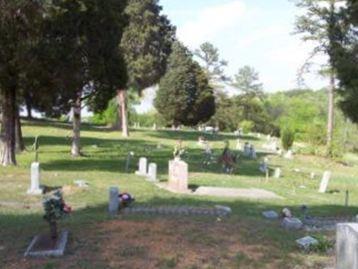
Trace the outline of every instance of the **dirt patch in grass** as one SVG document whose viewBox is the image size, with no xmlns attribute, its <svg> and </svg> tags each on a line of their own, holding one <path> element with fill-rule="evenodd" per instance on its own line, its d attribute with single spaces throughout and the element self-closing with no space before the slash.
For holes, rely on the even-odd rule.
<svg viewBox="0 0 358 269">
<path fill-rule="evenodd" d="M 286 269 L 293 268 L 319 268 L 314 262 L 309 265 L 300 256 L 299 252 L 283 246 L 265 237 L 256 238 L 251 231 L 254 224 L 249 222 L 208 219 L 195 220 L 186 217 L 182 218 L 166 219 L 152 218 L 137 220 L 112 220 L 74 231 L 70 235 L 69 247 L 65 256 L 60 259 L 25 259 L 19 256 L 9 258 L 4 268 L 21 268 L 25 269 L 36 268 L 54 268 L 58 269 L 67 268 L 127 268 L 131 269 L 142 268 L 188 268 L 262 268 L 273 269 L 282 268 Z"/>
</svg>

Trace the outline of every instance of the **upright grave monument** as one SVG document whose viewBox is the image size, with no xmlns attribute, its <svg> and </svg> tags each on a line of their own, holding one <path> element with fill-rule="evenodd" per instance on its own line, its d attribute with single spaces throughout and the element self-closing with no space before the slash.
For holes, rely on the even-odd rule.
<svg viewBox="0 0 358 269">
<path fill-rule="evenodd" d="M 168 184 L 171 189 L 178 192 L 186 192 L 188 189 L 188 164 L 185 162 L 177 158 L 173 159 L 175 160 L 170 160 L 169 163 L 169 184 Z"/>
</svg>

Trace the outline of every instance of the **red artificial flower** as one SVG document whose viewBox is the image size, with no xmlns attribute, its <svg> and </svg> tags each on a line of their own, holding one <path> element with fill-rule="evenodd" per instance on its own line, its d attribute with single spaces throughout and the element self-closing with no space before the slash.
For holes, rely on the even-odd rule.
<svg viewBox="0 0 358 269">
<path fill-rule="evenodd" d="M 64 204 L 63 211 L 67 214 L 71 213 L 72 211 L 72 210 L 71 206 L 69 206 L 66 204 Z"/>
</svg>

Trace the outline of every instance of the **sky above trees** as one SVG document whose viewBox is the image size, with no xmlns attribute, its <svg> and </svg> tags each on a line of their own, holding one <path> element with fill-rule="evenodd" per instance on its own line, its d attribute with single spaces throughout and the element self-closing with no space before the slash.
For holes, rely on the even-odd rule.
<svg viewBox="0 0 358 269">
<path fill-rule="evenodd" d="M 299 15 L 299 11 L 295 6 L 293 1 L 287 0 L 273 0 L 269 1 L 259 0 L 180 0 L 159 0 L 163 8 L 163 13 L 167 14 L 172 23 L 177 26 L 177 33 L 180 40 L 191 49 L 197 48 L 201 43 L 208 41 L 214 44 L 219 50 L 222 58 L 229 62 L 227 69 L 228 76 L 236 73 L 239 67 L 246 65 L 252 66 L 258 71 L 266 91 L 280 91 L 298 87 L 296 77 L 298 68 L 302 65 L 312 49 L 312 44 L 303 43 L 298 35 L 293 35 L 295 16 Z M 311 88 L 320 88 L 327 85 L 327 82 L 316 74 L 306 75 L 306 85 Z M 321 62 L 325 59 L 321 57 L 316 61 Z"/>
</svg>

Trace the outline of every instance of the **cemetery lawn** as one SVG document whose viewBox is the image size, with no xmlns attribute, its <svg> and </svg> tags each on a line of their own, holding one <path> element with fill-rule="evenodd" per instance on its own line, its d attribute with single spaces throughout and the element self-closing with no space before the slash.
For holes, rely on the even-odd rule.
<svg viewBox="0 0 358 269">
<path fill-rule="evenodd" d="M 23 129 L 27 150 L 17 156 L 18 166 L 0 168 L 0 268 L 26 269 L 31 268 L 186 268 L 283 268 L 322 268 L 334 266 L 334 252 L 322 253 L 304 253 L 296 247 L 295 240 L 303 236 L 318 234 L 301 231 L 286 231 L 281 228 L 278 221 L 267 221 L 261 215 L 262 211 L 271 209 L 279 211 L 288 206 L 296 216 L 301 217 L 300 205 L 307 204 L 310 215 L 326 217 L 352 217 L 358 213 L 358 189 L 356 183 L 358 176 L 358 157 L 353 154 L 345 156 L 347 164 L 308 155 L 298 155 L 291 161 L 272 155 L 267 155 L 271 167 L 281 167 L 283 176 L 279 179 L 270 178 L 267 182 L 258 169 L 258 162 L 264 155 L 259 150 L 265 138 L 247 137 L 240 140 L 254 143 L 258 151 L 258 160 L 251 160 L 241 157 L 238 166 L 233 175 L 224 174 L 219 164 L 203 165 L 203 152 L 197 144 L 199 133 L 192 131 L 172 131 L 132 130 L 130 139 L 123 139 L 118 131 L 112 131 L 103 127 L 83 125 L 81 136 L 83 157 L 74 159 L 69 156 L 71 127 L 68 123 L 37 121 L 23 123 Z M 48 230 L 47 223 L 42 219 L 43 211 L 40 197 L 28 195 L 30 163 L 35 159 L 31 147 L 37 134 L 40 142 L 41 184 L 49 186 L 64 186 L 65 201 L 75 209 L 70 217 L 62 221 L 60 227 L 70 230 L 70 239 L 66 254 L 63 258 L 39 259 L 23 258 L 24 251 L 34 235 Z M 251 200 L 174 194 L 158 188 L 153 184 L 134 174 L 138 158 L 144 156 L 158 164 L 159 180 L 167 181 L 168 160 L 172 158 L 173 147 L 177 139 L 182 139 L 187 151 L 185 158 L 189 165 L 189 182 L 191 189 L 200 186 L 211 186 L 249 188 L 259 188 L 271 191 L 284 198 L 272 200 Z M 110 219 L 107 214 L 108 186 L 115 186 L 136 196 L 136 205 L 180 205 L 201 206 L 228 205 L 234 211 L 229 218 L 199 217 L 132 216 L 121 216 L 116 219 Z M 236 137 L 225 133 L 214 137 L 207 135 L 216 156 L 220 155 L 225 140 L 230 140 L 232 149 L 236 144 Z M 322 194 L 317 192 L 322 174 L 326 169 L 333 172 L 327 193 Z M 135 154 L 128 174 L 124 171 L 127 155 L 132 150 Z M 89 189 L 79 189 L 73 185 L 73 181 L 81 179 L 89 182 Z M 345 190 L 349 190 L 349 207 L 345 207 Z M 328 239 L 334 239 L 334 232 L 323 232 Z M 309 179 L 311 171 L 317 174 L 316 179 Z"/>
</svg>

